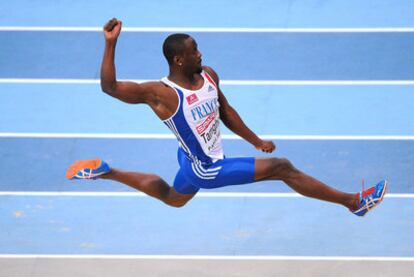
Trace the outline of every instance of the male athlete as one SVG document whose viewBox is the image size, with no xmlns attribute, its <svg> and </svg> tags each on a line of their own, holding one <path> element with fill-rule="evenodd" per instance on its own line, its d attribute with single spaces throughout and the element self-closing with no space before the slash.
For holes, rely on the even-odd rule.
<svg viewBox="0 0 414 277">
<path fill-rule="evenodd" d="M 387 181 L 382 181 L 372 188 L 356 194 L 345 193 L 332 188 L 296 169 L 286 158 L 226 158 L 223 153 L 220 134 L 220 120 L 232 131 L 250 143 L 258 150 L 271 153 L 276 149 L 272 141 L 262 140 L 246 126 L 236 111 L 227 101 L 219 86 L 219 77 L 213 69 L 202 65 L 201 55 L 193 38 L 185 34 L 173 34 L 166 38 L 163 45 L 163 52 L 169 64 L 169 75 L 160 81 L 140 83 L 117 81 L 114 61 L 116 44 L 121 30 L 122 22 L 114 18 L 104 25 L 105 47 L 101 71 L 101 87 L 105 93 L 124 102 L 133 104 L 146 103 L 176 136 L 179 142 L 178 157 L 180 168 L 171 187 L 157 175 L 123 171 L 110 167 L 102 160 L 84 160 L 75 162 L 66 173 L 67 179 L 108 179 L 123 183 L 156 198 L 173 207 L 182 207 L 202 188 L 208 189 L 226 186 L 251 183 L 266 180 L 281 180 L 302 195 L 343 205 L 356 215 L 362 216 L 381 202 L 386 191 Z"/>
</svg>

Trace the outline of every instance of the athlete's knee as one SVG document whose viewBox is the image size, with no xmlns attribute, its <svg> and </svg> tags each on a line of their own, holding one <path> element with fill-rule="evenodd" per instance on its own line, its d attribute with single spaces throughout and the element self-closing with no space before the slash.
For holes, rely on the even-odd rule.
<svg viewBox="0 0 414 277">
<path fill-rule="evenodd" d="M 168 205 L 172 207 L 179 208 L 183 207 L 184 206 L 188 203 L 190 199 L 169 199 L 169 200 L 165 202 Z"/>
<path fill-rule="evenodd" d="M 282 180 L 290 177 L 290 176 L 298 171 L 294 166 L 288 159 L 284 158 L 273 158 L 272 161 L 273 172 Z"/>
<path fill-rule="evenodd" d="M 184 206 L 194 197 L 195 193 L 193 194 L 181 194 L 176 192 L 174 188 L 170 188 L 168 195 L 165 200 L 164 202 L 168 205 L 176 208 L 180 208 Z"/>
<path fill-rule="evenodd" d="M 173 201 L 169 203 L 167 203 L 167 204 L 172 207 L 179 208 L 180 208 L 184 206 L 185 206 L 188 201 Z"/>
<path fill-rule="evenodd" d="M 291 162 L 291 161 L 286 158 L 280 158 L 278 162 L 279 162 L 279 166 L 285 170 L 290 171 L 296 170 L 295 169 L 295 168 Z"/>
</svg>

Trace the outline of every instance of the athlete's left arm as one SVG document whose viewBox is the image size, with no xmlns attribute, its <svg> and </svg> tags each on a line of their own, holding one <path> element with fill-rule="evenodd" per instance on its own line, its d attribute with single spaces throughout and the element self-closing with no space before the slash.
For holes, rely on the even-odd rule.
<svg viewBox="0 0 414 277">
<path fill-rule="evenodd" d="M 241 118 L 237 112 L 228 102 L 226 98 L 222 92 L 219 85 L 219 77 L 213 69 L 209 67 L 204 67 L 204 70 L 213 78 L 216 83 L 218 91 L 220 108 L 219 107 L 220 117 L 221 121 L 225 124 L 225 126 L 238 135 L 255 146 L 255 148 L 264 152 L 270 153 L 274 151 L 276 147 L 272 141 L 263 140 L 258 137 L 253 131 L 248 128 Z"/>
</svg>

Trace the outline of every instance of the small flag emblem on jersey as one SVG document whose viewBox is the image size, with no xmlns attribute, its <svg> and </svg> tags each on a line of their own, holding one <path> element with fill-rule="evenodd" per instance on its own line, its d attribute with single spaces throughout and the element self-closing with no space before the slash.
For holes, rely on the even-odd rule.
<svg viewBox="0 0 414 277">
<path fill-rule="evenodd" d="M 198 101 L 198 98 L 196 94 L 192 94 L 186 97 L 186 99 L 188 104 L 190 105 Z"/>
<path fill-rule="evenodd" d="M 209 84 L 208 92 L 210 92 L 214 90 L 214 88 L 210 85 Z"/>
</svg>

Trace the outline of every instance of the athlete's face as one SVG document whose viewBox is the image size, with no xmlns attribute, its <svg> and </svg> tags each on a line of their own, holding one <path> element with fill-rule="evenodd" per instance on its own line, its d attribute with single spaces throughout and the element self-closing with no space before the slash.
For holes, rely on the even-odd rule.
<svg viewBox="0 0 414 277">
<path fill-rule="evenodd" d="M 194 39 L 190 37 L 190 38 L 186 39 L 185 42 L 185 50 L 183 56 L 183 67 L 187 70 L 185 71 L 200 73 L 202 70 L 202 58 L 201 60 L 202 55 L 198 49 L 197 44 Z"/>
</svg>

